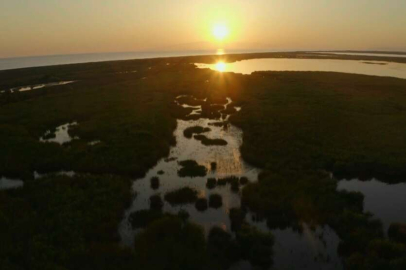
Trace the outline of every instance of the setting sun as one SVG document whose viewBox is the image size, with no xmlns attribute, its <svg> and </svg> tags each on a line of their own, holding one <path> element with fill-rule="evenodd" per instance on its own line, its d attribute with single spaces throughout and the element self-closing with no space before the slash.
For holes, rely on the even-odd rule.
<svg viewBox="0 0 406 270">
<path fill-rule="evenodd" d="M 228 35 L 229 34 L 229 30 L 227 26 L 223 24 L 218 24 L 214 26 L 212 32 L 215 38 L 220 41 L 224 40 Z"/>
</svg>

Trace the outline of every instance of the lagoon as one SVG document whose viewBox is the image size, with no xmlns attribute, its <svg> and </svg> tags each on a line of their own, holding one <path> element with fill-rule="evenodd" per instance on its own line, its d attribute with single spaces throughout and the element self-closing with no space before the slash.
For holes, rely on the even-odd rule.
<svg viewBox="0 0 406 270">
<path fill-rule="evenodd" d="M 394 77 L 399 78 L 406 79 L 406 64 L 378 61 L 366 61 L 344 60 L 315 59 L 266 58 L 268 59 L 250 59 L 231 63 L 219 62 L 212 64 L 195 63 L 198 68 L 207 68 L 221 72 L 230 72 L 248 74 L 259 71 L 292 71 L 335 72 L 358 74 L 374 76 Z"/>
</svg>

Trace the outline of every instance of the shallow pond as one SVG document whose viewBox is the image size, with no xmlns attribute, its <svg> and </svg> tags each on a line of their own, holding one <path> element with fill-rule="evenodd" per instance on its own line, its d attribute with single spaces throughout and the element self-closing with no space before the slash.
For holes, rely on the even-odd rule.
<svg viewBox="0 0 406 270">
<path fill-rule="evenodd" d="M 44 136 L 40 137 L 39 141 L 44 142 L 52 142 L 57 143 L 61 145 L 69 142 L 75 139 L 80 139 L 77 137 L 71 137 L 69 133 L 69 128 L 73 126 L 77 125 L 77 122 L 73 122 L 71 123 L 67 123 L 59 126 L 55 128 L 55 131 L 53 131 L 49 130 L 45 132 Z"/>
<path fill-rule="evenodd" d="M 338 183 L 338 189 L 341 190 L 356 191 L 361 192 L 364 196 L 364 211 L 370 212 L 383 222 L 385 233 L 392 222 L 406 222 L 406 183 L 392 184 L 387 184 L 374 179 L 367 181 L 361 181 L 357 179 L 353 179 L 351 180 L 343 180 Z"/>
<path fill-rule="evenodd" d="M 164 201 L 163 211 L 176 214 L 181 210 L 186 210 L 190 216 L 190 220 L 202 226 L 207 234 L 211 226 L 218 226 L 227 231 L 231 231 L 231 223 L 229 217 L 229 209 L 240 206 L 241 202 L 240 192 L 232 190 L 229 184 L 212 188 L 206 186 L 208 177 L 220 179 L 229 176 L 245 176 L 252 182 L 256 181 L 260 170 L 244 162 L 239 149 L 242 143 L 242 130 L 230 124 L 226 126 L 212 126 L 220 119 L 210 120 L 204 117 L 197 120 L 177 120 L 177 127 L 174 133 L 176 140 L 176 146 L 172 147 L 168 157 L 159 161 L 157 165 L 148 172 L 144 178 L 133 181 L 133 191 L 137 194 L 130 208 L 126 211 L 123 219 L 119 227 L 119 233 L 123 244 L 127 246 L 133 246 L 134 237 L 141 229 L 133 229 L 129 221 L 130 214 L 136 211 L 150 208 L 149 199 L 151 195 L 160 194 L 161 198 L 168 192 L 185 187 L 189 187 L 198 191 L 198 196 L 208 199 L 211 194 L 219 194 L 222 198 L 222 206 L 218 208 L 209 207 L 204 211 L 197 210 L 194 203 L 177 206 L 173 206 Z M 335 232 L 328 227 L 317 227 L 312 229 L 303 223 L 301 233 L 291 228 L 271 230 L 275 237 L 275 242 L 273 260 L 278 269 L 290 269 L 299 267 L 303 269 L 342 269 L 341 261 L 337 253 L 339 239 Z M 185 129 L 196 126 L 211 129 L 202 133 L 210 139 L 221 139 L 226 141 L 228 145 L 216 146 L 206 146 L 192 136 L 188 139 L 184 133 Z M 203 177 L 179 177 L 178 172 L 181 167 L 178 161 L 193 160 L 207 169 L 207 175 Z M 248 213 L 246 221 L 262 231 L 269 231 L 265 221 L 254 221 L 252 214 Z M 189 115 L 201 114 L 202 108 L 174 101 L 177 105 L 193 110 Z M 246 262 L 240 262 L 232 267 L 232 269 L 251 269 L 251 265 Z M 151 177 L 159 177 L 159 188 L 151 186 Z M 233 105 L 231 99 L 227 98 L 227 102 L 223 106 Z M 236 107 L 236 113 L 243 113 L 243 109 Z M 215 171 L 211 166 L 212 161 L 217 163 Z M 219 104 L 210 104 L 210 106 L 219 106 Z M 228 119 L 222 114 L 221 119 Z M 180 95 L 177 99 L 184 97 Z"/>
<path fill-rule="evenodd" d="M 10 91 L 11 93 L 18 92 L 24 92 L 33 90 L 38 89 L 45 88 L 49 87 L 56 86 L 64 85 L 73 83 L 76 81 L 60 81 L 62 82 L 57 82 L 41 84 L 25 86 L 12 88 L 8 90 L 4 90 L 0 91 L 0 93 L 5 93 L 3 92 Z"/>
<path fill-rule="evenodd" d="M 290 59 L 269 58 L 265 59 L 254 59 L 246 60 L 230 63 L 219 62 L 215 64 L 195 64 L 199 68 L 209 68 L 221 72 L 230 72 L 246 74 L 250 74 L 256 71 L 314 71 L 337 72 L 379 76 L 386 76 L 406 79 L 406 64 L 376 61 L 370 62 L 363 61 L 345 60 L 315 59 Z"/>
<path fill-rule="evenodd" d="M 25 184 L 24 183 L 22 180 L 14 179 L 9 179 L 4 177 L 0 177 L 0 190 L 3 190 L 17 188 L 21 187 Z"/>
</svg>

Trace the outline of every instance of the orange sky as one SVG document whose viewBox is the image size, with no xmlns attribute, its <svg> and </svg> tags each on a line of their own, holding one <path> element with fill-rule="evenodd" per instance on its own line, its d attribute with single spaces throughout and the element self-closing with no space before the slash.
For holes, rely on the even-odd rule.
<svg viewBox="0 0 406 270">
<path fill-rule="evenodd" d="M 106 52 L 169 50 L 197 50 L 223 47 L 231 49 L 265 49 L 280 50 L 301 49 L 305 50 L 332 49 L 389 50 L 406 50 L 406 0 L 400 0 L 251 0 L 230 0 L 226 1 L 216 0 L 150 0 L 146 1 L 126 0 L 76 0 L 66 1 L 44 0 L 2 0 L 0 4 L 0 57 L 9 57 L 35 55 Z M 221 43 L 212 36 L 212 27 L 219 22 L 228 26 L 229 36 Z"/>
</svg>

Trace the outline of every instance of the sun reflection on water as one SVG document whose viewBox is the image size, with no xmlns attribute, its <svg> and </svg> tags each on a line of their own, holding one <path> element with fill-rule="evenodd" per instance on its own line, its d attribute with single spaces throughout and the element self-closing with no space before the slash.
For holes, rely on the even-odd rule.
<svg viewBox="0 0 406 270">
<path fill-rule="evenodd" d="M 225 72 L 226 70 L 226 63 L 222 62 L 218 62 L 217 64 L 216 62 L 215 69 L 220 72 Z"/>
</svg>

